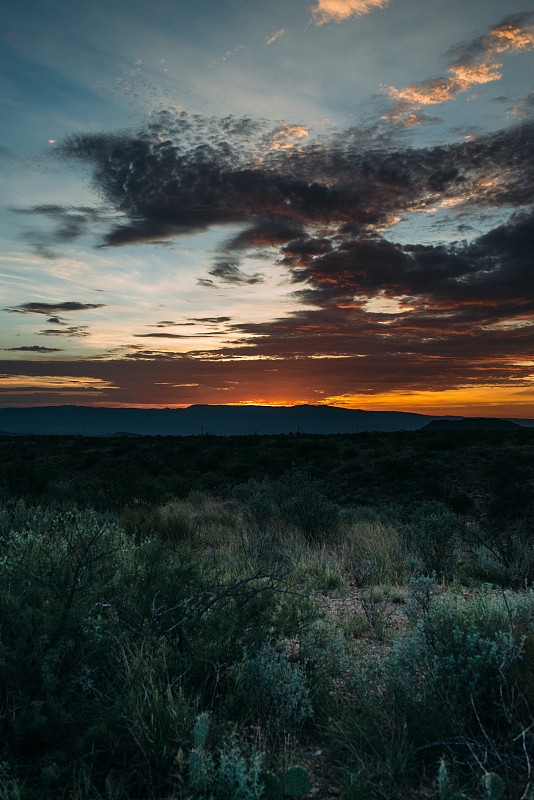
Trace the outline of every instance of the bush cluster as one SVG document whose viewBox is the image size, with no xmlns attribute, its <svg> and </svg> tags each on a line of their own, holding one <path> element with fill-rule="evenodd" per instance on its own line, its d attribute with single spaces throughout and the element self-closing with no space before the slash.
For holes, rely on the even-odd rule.
<svg viewBox="0 0 534 800">
<path fill-rule="evenodd" d="M 0 559 L 0 604 L 3 612 L 0 633 L 0 731 L 2 768 L 22 798 L 58 798 L 68 785 L 81 796 L 167 797 L 187 786 L 188 759 L 197 715 L 206 707 L 217 708 L 222 685 L 245 649 L 250 655 L 250 669 L 262 671 L 268 683 L 267 653 L 261 646 L 269 637 L 287 635 L 297 630 L 303 617 L 301 600 L 291 593 L 284 574 L 250 561 L 241 553 L 220 561 L 185 539 L 162 536 L 137 540 L 109 518 L 95 512 L 55 511 L 19 507 L 2 528 L 2 555 Z M 227 775 L 240 766 L 236 748 L 229 745 L 213 768 Z M 273 664 L 283 685 L 285 664 L 272 653 Z M 299 721 L 306 706 L 305 693 L 292 712 Z M 276 678 L 271 680 L 271 694 L 276 695 Z"/>
<path fill-rule="evenodd" d="M 276 437 L 257 437 L 233 445 L 213 439 L 201 453 L 198 442 L 179 442 L 180 453 L 189 453 L 200 486 L 217 485 L 219 496 L 194 492 L 179 500 L 189 478 L 174 474 L 163 456 L 169 443 L 136 443 L 133 471 L 115 475 L 110 465 L 130 452 L 125 441 L 87 444 L 70 488 L 67 479 L 42 473 L 37 457 L 16 471 L 24 500 L 17 496 L 17 481 L 6 478 L 0 520 L 0 800 L 254 800 L 303 796 L 313 780 L 315 797 L 335 783 L 344 800 L 411 800 L 419 794 L 446 800 L 483 800 L 530 795 L 534 733 L 531 710 L 534 706 L 534 544 L 528 480 L 518 495 L 490 490 L 471 494 L 448 478 L 447 492 L 430 490 L 451 453 L 443 440 L 363 436 L 334 439 L 292 438 L 298 469 L 275 447 Z M 428 479 L 398 502 L 401 484 L 411 474 L 407 446 L 428 466 Z M 361 503 L 371 472 L 393 485 L 387 503 Z M 483 488 L 502 472 L 482 467 L 473 441 L 465 450 Z M 220 459 L 233 448 L 237 461 L 224 477 Z M 273 470 L 247 469 L 259 451 Z M 328 482 L 318 480 L 317 452 L 329 474 Z M 497 501 L 516 497 L 516 506 L 504 510 Z"/>
</svg>

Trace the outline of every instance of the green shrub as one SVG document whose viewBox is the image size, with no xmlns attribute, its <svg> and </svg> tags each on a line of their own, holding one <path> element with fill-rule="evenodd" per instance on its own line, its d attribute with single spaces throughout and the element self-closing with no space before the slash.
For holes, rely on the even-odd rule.
<svg viewBox="0 0 534 800">
<path fill-rule="evenodd" d="M 281 800 L 285 797 L 298 797 L 308 792 L 311 787 L 311 782 L 310 777 L 306 769 L 299 765 L 293 765 L 286 769 L 280 778 L 270 771 L 260 773 L 260 780 L 263 786 L 263 792 L 261 796 L 266 800 Z"/>
<path fill-rule="evenodd" d="M 456 561 L 456 538 L 459 531 L 459 524 L 457 516 L 444 504 L 437 501 L 425 501 L 412 514 L 409 522 L 406 526 L 406 534 L 408 543 L 419 558 L 424 571 L 428 574 L 435 572 L 439 577 L 450 578 L 453 574 Z"/>
<path fill-rule="evenodd" d="M 180 753 L 187 752 L 193 717 L 203 702 L 216 704 L 223 685 L 221 678 L 246 648 L 252 655 L 267 637 L 295 632 L 307 613 L 290 591 L 283 571 L 259 565 L 239 552 L 220 562 L 188 541 L 158 537 L 135 541 L 106 516 L 90 512 L 60 512 L 24 508 L 11 515 L 12 529 L 5 523 L 0 561 L 0 599 L 3 620 L 0 631 L 0 733 L 14 787 L 20 770 L 29 796 L 49 800 L 88 783 L 102 793 L 106 783 L 120 785 L 133 796 L 170 795 L 185 779 Z M 232 767 L 221 757 L 215 767 L 230 775 Z"/>
<path fill-rule="evenodd" d="M 387 518 L 382 521 L 379 517 L 367 519 L 369 515 L 358 514 L 341 529 L 339 539 L 340 558 L 346 571 L 358 586 L 365 586 L 389 582 L 393 584 L 404 579 L 408 573 L 406 547 L 401 532 L 400 526 L 393 524 Z"/>
<path fill-rule="evenodd" d="M 501 693 L 509 673 L 516 651 L 514 639 L 509 629 L 509 620 L 505 608 L 497 599 L 486 597 L 467 603 L 461 598 L 447 597 L 440 601 L 435 601 L 432 609 L 419 620 L 405 637 L 396 641 L 385 665 L 387 686 L 393 701 L 404 707 L 408 716 L 413 719 L 413 736 L 430 735 L 428 724 L 432 718 L 433 735 L 454 736 L 466 731 L 469 727 L 478 728 L 478 720 L 484 719 L 493 724 L 500 708 Z M 442 708 L 447 708 L 447 714 L 439 713 Z"/>
<path fill-rule="evenodd" d="M 334 712 L 339 699 L 337 693 L 333 691 L 335 682 L 342 682 L 349 668 L 351 653 L 340 625 L 327 618 L 318 620 L 307 627 L 299 636 L 299 660 L 306 673 L 311 702 L 314 710 L 314 721 L 319 726 L 326 723 L 330 715 Z"/>
<path fill-rule="evenodd" d="M 210 719 L 209 714 L 203 713 L 197 718 L 193 731 L 193 741 L 194 747 L 189 756 L 189 788 L 191 795 L 199 800 L 259 800 L 263 793 L 263 786 L 260 779 L 262 755 L 254 752 L 248 757 L 244 755 L 237 742 L 235 735 L 231 735 L 224 741 L 222 746 L 212 751 L 207 746 Z"/>
<path fill-rule="evenodd" d="M 411 628 L 396 640 L 388 655 L 379 658 L 369 652 L 361 664 L 355 664 L 346 682 L 346 692 L 330 723 L 331 735 L 336 751 L 344 755 L 347 765 L 371 781 L 377 778 L 399 791 L 439 755 L 439 749 L 444 747 L 466 768 L 466 758 L 472 774 L 478 771 L 478 760 L 485 759 L 486 769 L 507 767 L 508 776 L 521 773 L 524 769 L 517 737 L 528 718 L 527 706 L 519 699 L 514 671 L 521 662 L 521 644 L 515 640 L 510 623 L 510 612 L 502 598 L 488 592 L 467 600 L 461 596 L 434 598 L 411 617 Z M 414 582 L 417 589 L 432 589 L 431 580 L 424 578 Z"/>
<path fill-rule="evenodd" d="M 245 652 L 241 662 L 235 668 L 235 701 L 238 707 L 246 708 L 246 717 L 261 725 L 269 738 L 275 738 L 297 730 L 314 716 L 305 672 L 299 664 L 291 662 L 285 651 L 277 649 L 275 645 L 269 642 L 262 645 L 252 658 Z"/>
<path fill-rule="evenodd" d="M 322 491 L 320 482 L 305 473 L 292 469 L 278 480 L 265 479 L 261 482 L 254 480 L 235 488 L 234 495 L 242 502 L 245 515 L 249 520 L 260 527 L 271 524 L 275 521 L 297 527 L 310 541 L 321 541 L 328 537 L 336 528 L 340 519 L 340 510 L 338 506 L 327 499 Z"/>
<path fill-rule="evenodd" d="M 461 543 L 469 577 L 504 586 L 520 587 L 531 583 L 534 579 L 534 532 L 531 519 L 525 519 L 497 521 L 483 513 L 478 519 L 471 520 L 462 529 Z"/>
</svg>

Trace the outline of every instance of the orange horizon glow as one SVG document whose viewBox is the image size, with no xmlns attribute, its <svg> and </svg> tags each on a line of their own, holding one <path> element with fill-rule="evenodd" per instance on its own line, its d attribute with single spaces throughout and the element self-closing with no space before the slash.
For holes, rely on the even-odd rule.
<svg viewBox="0 0 534 800">
<path fill-rule="evenodd" d="M 486 387 L 475 390 L 464 388 L 441 391 L 415 391 L 411 393 L 384 392 L 371 395 L 349 395 L 331 396 L 320 402 L 307 397 L 270 399 L 258 398 L 224 403 L 204 401 L 181 403 L 124 403 L 107 400 L 86 403 L 77 401 L 73 403 L 66 400 L 55 400 L 45 404 L 49 406 L 59 406 L 69 404 L 93 407 L 151 409 L 182 409 L 197 405 L 243 407 L 247 406 L 268 407 L 292 407 L 302 405 L 338 407 L 353 410 L 416 413 L 431 416 L 487 417 L 525 419 L 534 419 L 534 389 L 517 391 L 514 396 L 496 387 Z M 34 403 L 24 407 L 35 407 Z"/>
</svg>

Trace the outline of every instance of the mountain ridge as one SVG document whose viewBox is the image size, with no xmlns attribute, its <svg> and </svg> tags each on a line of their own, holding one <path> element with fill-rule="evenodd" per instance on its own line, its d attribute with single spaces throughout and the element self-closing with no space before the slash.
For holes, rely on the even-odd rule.
<svg viewBox="0 0 534 800">
<path fill-rule="evenodd" d="M 15 407 L 0 408 L 0 435 L 84 435 L 91 436 L 144 435 L 182 436 L 199 435 L 235 435 L 309 433 L 325 434 L 339 433 L 411 431 L 420 430 L 433 421 L 452 421 L 470 418 L 454 416 L 425 415 L 414 412 L 392 411 L 370 411 L 322 405 L 271 406 L 194 404 L 185 408 L 142 409 L 65 405 L 61 406 Z M 522 427 L 534 427 L 534 419 L 512 420 Z"/>
</svg>

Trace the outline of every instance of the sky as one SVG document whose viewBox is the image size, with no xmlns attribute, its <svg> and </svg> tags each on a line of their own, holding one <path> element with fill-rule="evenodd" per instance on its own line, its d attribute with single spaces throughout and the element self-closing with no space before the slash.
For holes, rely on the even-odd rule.
<svg viewBox="0 0 534 800">
<path fill-rule="evenodd" d="M 369 409 L 534 419 L 534 0 L 195 0 L 92 0 L 20 0 L 3 8 L 0 30 L 0 406 L 78 405 L 182 408 L 194 404 L 322 404 Z"/>
</svg>

